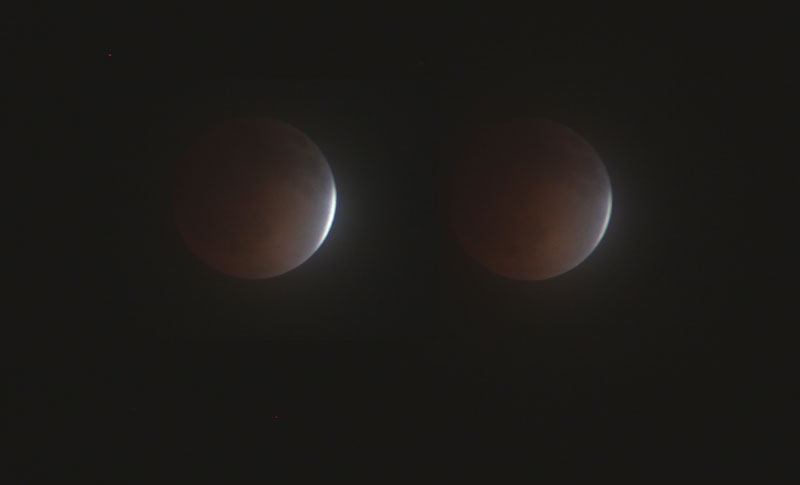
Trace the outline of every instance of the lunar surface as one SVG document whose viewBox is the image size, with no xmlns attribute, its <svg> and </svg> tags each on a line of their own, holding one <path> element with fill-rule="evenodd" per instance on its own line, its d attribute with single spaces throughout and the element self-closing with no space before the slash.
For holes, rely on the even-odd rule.
<svg viewBox="0 0 800 485">
<path fill-rule="evenodd" d="M 574 268 L 587 258 L 603 237 L 611 214 L 612 198 L 610 183 L 606 168 L 592 146 L 566 126 L 548 120 L 536 118 L 513 120 L 483 131 L 453 158 L 446 189 L 448 212 L 454 233 L 464 250 L 485 267 L 500 275 L 516 280 L 544 280 L 564 273 Z"/>
<path fill-rule="evenodd" d="M 335 213 L 336 193 L 332 172 L 320 149 L 302 132 L 287 123 L 267 118 L 239 118 L 226 121 L 204 133 L 184 154 L 177 169 L 174 190 L 174 213 L 177 226 L 188 248 L 207 265 L 223 273 L 240 278 L 257 279 L 278 276 L 298 267 L 314 254 L 327 236 Z"/>
</svg>

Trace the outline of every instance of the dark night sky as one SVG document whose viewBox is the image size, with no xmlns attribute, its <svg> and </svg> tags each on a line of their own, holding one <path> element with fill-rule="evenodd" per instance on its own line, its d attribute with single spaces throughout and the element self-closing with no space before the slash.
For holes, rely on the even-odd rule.
<svg viewBox="0 0 800 485">
<path fill-rule="evenodd" d="M 747 29 L 703 17 L 677 24 L 670 15 L 609 34 L 580 21 L 485 17 L 485 26 L 451 20 L 443 32 L 432 18 L 415 17 L 418 36 L 394 37 L 409 20 L 395 19 L 386 30 L 354 21 L 345 36 L 320 13 L 297 30 L 256 29 L 252 19 L 236 30 L 224 17 L 209 30 L 189 19 L 191 35 L 178 35 L 166 19 L 143 39 L 136 34 L 136 22 L 119 20 L 79 37 L 46 28 L 56 21 L 7 27 L 4 50 L 13 62 L 36 73 L 13 90 L 11 138 L 21 146 L 20 182 L 11 192 L 22 215 L 15 232 L 32 258 L 19 259 L 20 316 L 12 321 L 9 390 L 15 443 L 12 472 L 18 477 L 46 477 L 64 463 L 98 456 L 115 473 L 171 463 L 173 455 L 212 456 L 211 463 L 240 466 L 277 461 L 314 462 L 316 456 L 358 461 L 363 450 L 399 461 L 463 459 L 465 452 L 528 460 L 543 453 L 648 457 L 713 470 L 739 453 L 755 461 L 783 459 L 781 450 L 764 451 L 781 436 L 789 395 L 767 361 L 781 353 L 765 346 L 780 335 L 787 275 L 796 262 L 786 257 L 787 193 L 778 188 L 793 176 L 780 143 L 790 123 L 780 93 L 788 84 L 781 61 L 786 46 L 779 30 L 753 16 Z M 553 280 L 527 283 L 501 279 L 480 268 L 458 249 L 439 212 L 441 150 L 483 124 L 518 116 L 546 116 L 569 125 L 593 144 L 608 167 L 615 201 L 606 236 L 583 265 Z M 170 223 L 169 191 L 175 159 L 199 131 L 235 115 L 266 115 L 286 120 L 307 133 L 328 156 L 339 196 L 333 227 L 320 250 L 296 271 L 265 281 L 240 281 L 213 273 L 187 253 Z"/>
</svg>

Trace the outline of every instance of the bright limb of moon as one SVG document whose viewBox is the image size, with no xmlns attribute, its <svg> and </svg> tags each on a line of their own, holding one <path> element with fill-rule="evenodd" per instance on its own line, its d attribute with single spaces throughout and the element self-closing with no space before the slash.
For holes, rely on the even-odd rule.
<svg viewBox="0 0 800 485">
<path fill-rule="evenodd" d="M 327 221 L 325 225 L 319 240 L 314 249 L 314 253 L 319 248 L 327 237 L 333 222 L 336 210 L 337 200 L 337 194 L 335 182 L 332 177 L 331 186 L 332 184 L 331 196 L 329 206 L 329 213 L 327 217 Z"/>
<path fill-rule="evenodd" d="M 604 236 L 611 217 L 613 201 L 613 191 L 611 188 L 609 182 L 608 197 L 606 207 L 605 216 L 602 224 L 602 228 L 599 230 L 596 241 L 594 243 L 591 248 L 590 253 L 593 252 Z"/>
</svg>

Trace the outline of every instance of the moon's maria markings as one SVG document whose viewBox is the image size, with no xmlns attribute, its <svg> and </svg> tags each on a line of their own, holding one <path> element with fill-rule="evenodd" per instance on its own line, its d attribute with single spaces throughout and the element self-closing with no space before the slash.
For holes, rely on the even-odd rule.
<svg viewBox="0 0 800 485">
<path fill-rule="evenodd" d="M 225 121 L 203 133 L 183 154 L 176 172 L 173 199 L 175 222 L 189 250 L 205 263 L 218 271 L 237 277 L 252 279 L 267 278 L 286 273 L 308 260 L 323 243 L 332 225 L 336 206 L 336 191 L 332 172 L 323 154 L 308 136 L 296 128 L 282 121 L 266 118 L 238 118 Z"/>
<path fill-rule="evenodd" d="M 456 237 L 465 251 L 481 264 L 497 274 L 517 280 L 543 280 L 565 273 L 580 264 L 593 252 L 605 233 L 611 214 L 612 198 L 609 178 L 605 166 L 591 145 L 566 126 L 545 119 L 535 118 L 512 120 L 485 130 L 477 135 L 453 157 L 446 188 L 449 218 Z"/>
</svg>

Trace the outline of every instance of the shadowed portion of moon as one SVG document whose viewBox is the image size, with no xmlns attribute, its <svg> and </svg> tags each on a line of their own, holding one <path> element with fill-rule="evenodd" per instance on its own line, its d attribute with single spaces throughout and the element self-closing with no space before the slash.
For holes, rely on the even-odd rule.
<svg viewBox="0 0 800 485">
<path fill-rule="evenodd" d="M 176 224 L 188 248 L 199 258 L 214 269 L 232 276 L 253 279 L 273 277 L 294 269 L 313 255 L 327 236 L 335 212 L 336 198 L 335 186 L 330 167 L 318 147 L 303 133 L 287 123 L 268 118 L 238 118 L 226 121 L 202 134 L 183 156 L 176 172 L 173 203 Z"/>
<path fill-rule="evenodd" d="M 516 119 L 484 130 L 454 157 L 447 184 L 448 214 L 457 239 L 465 251 L 487 268 L 505 277 L 520 280 L 543 280 L 565 273 L 585 260 L 601 240 L 608 224 L 612 202 L 610 182 L 604 165 L 592 147 L 578 135 L 565 126 L 548 120 L 537 119 Z"/>
</svg>

